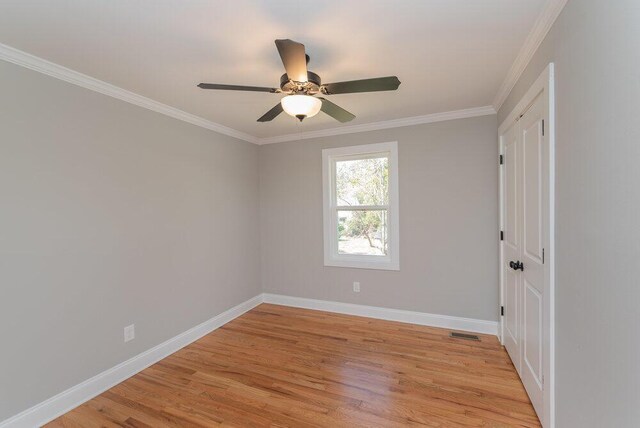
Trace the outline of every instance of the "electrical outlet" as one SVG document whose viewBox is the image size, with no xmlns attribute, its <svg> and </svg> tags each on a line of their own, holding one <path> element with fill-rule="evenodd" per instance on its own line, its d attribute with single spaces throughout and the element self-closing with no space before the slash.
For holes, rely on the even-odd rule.
<svg viewBox="0 0 640 428">
<path fill-rule="evenodd" d="M 124 327 L 124 342 L 128 342 L 134 339 L 135 337 L 135 325 L 133 324 L 128 326 Z"/>
<path fill-rule="evenodd" d="M 353 291 L 357 293 L 361 292 L 360 291 L 360 283 L 358 282 L 353 282 Z"/>
</svg>

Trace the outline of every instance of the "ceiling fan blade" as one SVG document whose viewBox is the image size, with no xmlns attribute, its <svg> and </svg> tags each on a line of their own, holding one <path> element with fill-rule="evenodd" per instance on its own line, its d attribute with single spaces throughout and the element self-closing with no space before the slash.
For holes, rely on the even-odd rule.
<svg viewBox="0 0 640 428">
<path fill-rule="evenodd" d="M 342 123 L 348 122 L 354 119 L 356 116 L 335 104 L 329 101 L 324 98 L 318 97 L 322 102 L 321 111 L 322 111 L 337 120 Z"/>
<path fill-rule="evenodd" d="M 331 83 L 323 85 L 323 93 L 330 95 L 333 94 L 338 94 L 366 92 L 397 90 L 401 82 L 396 76 L 390 76 L 388 77 L 384 77 L 350 81 L 334 83 Z"/>
<path fill-rule="evenodd" d="M 272 120 L 276 117 L 281 113 L 283 112 L 283 109 L 281 103 L 279 103 L 271 109 L 256 121 L 261 122 L 267 122 Z"/>
<path fill-rule="evenodd" d="M 304 45 L 289 39 L 276 39 L 275 43 L 289 79 L 298 82 L 308 82 L 307 67 L 307 62 Z"/>
<path fill-rule="evenodd" d="M 265 92 L 276 93 L 280 91 L 275 88 L 261 87 L 249 86 L 233 85 L 221 84 L 205 83 L 201 83 L 196 86 L 203 89 L 229 90 L 240 91 L 246 91 Z"/>
</svg>

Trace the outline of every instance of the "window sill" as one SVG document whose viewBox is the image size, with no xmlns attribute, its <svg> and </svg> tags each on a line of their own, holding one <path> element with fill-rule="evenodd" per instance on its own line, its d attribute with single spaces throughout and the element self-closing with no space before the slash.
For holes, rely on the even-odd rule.
<svg viewBox="0 0 640 428">
<path fill-rule="evenodd" d="M 400 270 L 398 262 L 388 261 L 372 261 L 350 260 L 337 260 L 331 259 L 326 261 L 325 259 L 324 266 L 331 267 L 335 267 L 352 268 L 361 269 L 384 270 L 398 271 Z"/>
</svg>

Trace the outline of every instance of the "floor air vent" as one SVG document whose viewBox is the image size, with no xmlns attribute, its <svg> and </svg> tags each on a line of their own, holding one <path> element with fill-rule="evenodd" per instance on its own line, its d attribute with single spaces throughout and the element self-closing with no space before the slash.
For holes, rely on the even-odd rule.
<svg viewBox="0 0 640 428">
<path fill-rule="evenodd" d="M 457 339 L 461 339 L 478 341 L 480 340 L 478 336 L 477 335 L 469 334 L 454 332 L 450 332 L 450 333 L 449 337 Z"/>
</svg>

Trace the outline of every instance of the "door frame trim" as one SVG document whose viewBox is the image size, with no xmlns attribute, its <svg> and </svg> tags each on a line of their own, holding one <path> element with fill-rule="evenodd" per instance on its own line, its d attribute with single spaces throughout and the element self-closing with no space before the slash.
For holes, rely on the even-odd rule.
<svg viewBox="0 0 640 428">
<path fill-rule="evenodd" d="M 547 337 L 544 342 L 545 350 L 543 357 L 545 362 L 543 399 L 544 403 L 544 414 L 540 415 L 542 425 L 546 428 L 555 428 L 555 98 L 554 75 L 554 62 L 549 64 L 527 91 L 523 97 L 500 125 L 498 129 L 498 147 L 499 155 L 504 155 L 502 135 L 528 108 L 540 93 L 545 93 L 548 115 L 548 122 L 545 127 L 545 136 L 548 140 L 549 154 L 549 221 L 548 241 L 546 247 L 545 260 L 549 270 L 548 301 L 549 320 L 548 328 L 544 329 Z M 502 163 L 499 167 L 499 230 L 504 230 L 504 195 L 503 182 L 504 168 Z M 500 305 L 504 307 L 504 281 L 502 268 L 504 241 L 499 241 L 500 252 L 499 269 Z M 504 316 L 500 316 L 498 335 L 500 340 L 504 345 Z"/>
</svg>

